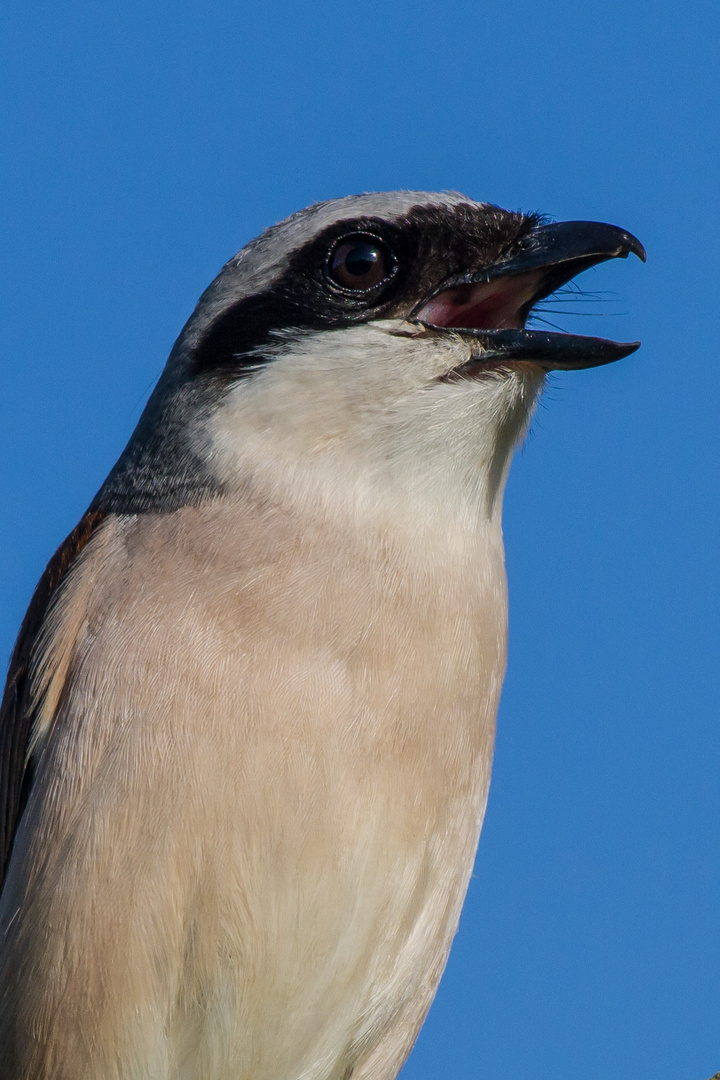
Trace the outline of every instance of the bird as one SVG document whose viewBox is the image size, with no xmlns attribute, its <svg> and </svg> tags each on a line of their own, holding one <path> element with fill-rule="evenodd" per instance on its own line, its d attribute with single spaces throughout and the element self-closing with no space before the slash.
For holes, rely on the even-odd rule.
<svg viewBox="0 0 720 1080">
<path fill-rule="evenodd" d="M 360 194 L 314 204 L 261 233 L 224 266 L 184 327 L 129 442 L 76 528 L 52 557 L 36 589 L 11 658 L 0 723 L 0 1073 L 13 1080 L 393 1080 L 409 1054 L 443 973 L 471 873 L 488 795 L 497 709 L 506 664 L 507 594 L 501 525 L 502 495 L 513 450 L 523 438 L 549 371 L 596 367 L 628 356 L 638 345 L 526 327 L 535 306 L 590 266 L 645 251 L 634 235 L 613 225 L 511 211 L 455 193 L 397 192 Z"/>
</svg>

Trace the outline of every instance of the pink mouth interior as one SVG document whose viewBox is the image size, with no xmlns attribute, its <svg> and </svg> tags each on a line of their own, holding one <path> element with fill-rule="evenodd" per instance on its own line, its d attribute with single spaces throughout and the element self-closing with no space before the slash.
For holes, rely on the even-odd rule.
<svg viewBox="0 0 720 1080">
<path fill-rule="evenodd" d="M 437 326 L 479 329 L 523 329 L 527 312 L 523 311 L 540 290 L 542 274 L 537 272 L 489 281 L 451 287 L 436 295 L 419 309 L 413 317 L 419 321 Z"/>
</svg>

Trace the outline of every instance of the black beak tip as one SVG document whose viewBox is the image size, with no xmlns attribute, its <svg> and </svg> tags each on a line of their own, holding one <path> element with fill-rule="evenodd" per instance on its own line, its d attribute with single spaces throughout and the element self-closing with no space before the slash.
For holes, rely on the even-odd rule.
<svg viewBox="0 0 720 1080">
<path fill-rule="evenodd" d="M 623 246 L 620 257 L 627 258 L 630 253 L 635 254 L 644 264 L 647 260 L 647 253 L 642 243 L 633 235 L 626 231 L 623 236 Z"/>
<path fill-rule="evenodd" d="M 618 343 L 622 351 L 622 354 L 619 358 L 621 359 L 633 354 L 641 347 L 641 341 L 633 341 L 635 342 Z"/>
<path fill-rule="evenodd" d="M 548 370 L 576 370 L 601 366 L 624 359 L 634 353 L 640 348 L 641 342 L 618 342 L 602 339 L 575 337 L 568 335 L 555 335 L 554 354 L 549 356 L 547 364 Z"/>
</svg>

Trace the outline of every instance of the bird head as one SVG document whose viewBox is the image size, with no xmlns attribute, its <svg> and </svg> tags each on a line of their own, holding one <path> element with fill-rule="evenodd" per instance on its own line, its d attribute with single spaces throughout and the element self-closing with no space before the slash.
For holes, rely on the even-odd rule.
<svg viewBox="0 0 720 1080">
<path fill-rule="evenodd" d="M 547 223 L 537 215 L 511 212 L 452 193 L 397 192 L 349 197 L 311 206 L 264 232 L 230 260 L 204 294 L 178 341 L 132 440 L 97 499 L 102 508 L 132 510 L 170 507 L 253 484 L 304 492 L 320 490 L 373 500 L 382 492 L 395 502 L 430 501 L 443 512 L 452 504 L 472 505 L 495 516 L 513 446 L 523 436 L 547 371 L 601 365 L 631 354 L 639 345 L 525 329 L 532 307 L 585 269 L 612 258 L 646 254 L 636 237 L 612 225 L 590 222 Z"/>
</svg>

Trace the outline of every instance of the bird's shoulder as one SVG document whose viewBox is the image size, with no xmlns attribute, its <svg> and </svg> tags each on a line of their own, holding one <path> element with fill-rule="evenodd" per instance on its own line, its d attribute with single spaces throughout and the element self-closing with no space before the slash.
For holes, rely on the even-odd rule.
<svg viewBox="0 0 720 1080">
<path fill-rule="evenodd" d="M 30 692 L 32 662 L 38 640 L 53 602 L 70 569 L 106 516 L 98 510 L 89 510 L 58 548 L 48 563 L 37 585 L 22 623 L 11 657 L 0 712 L 0 885 L 4 878 L 18 822 L 29 794 L 34 769 L 29 753 L 37 706 Z"/>
</svg>

